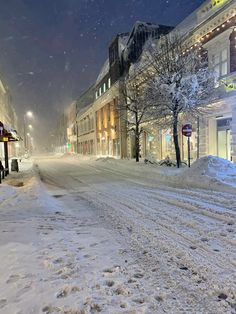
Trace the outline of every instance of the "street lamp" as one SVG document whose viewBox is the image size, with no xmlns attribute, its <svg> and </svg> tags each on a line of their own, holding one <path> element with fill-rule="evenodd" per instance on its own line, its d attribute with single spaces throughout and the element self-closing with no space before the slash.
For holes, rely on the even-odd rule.
<svg viewBox="0 0 236 314">
<path fill-rule="evenodd" d="M 27 111 L 25 115 L 29 118 L 32 118 L 33 116 L 33 115 L 32 111 Z"/>
<path fill-rule="evenodd" d="M 33 118 L 33 114 L 32 111 L 27 111 L 24 115 L 24 143 L 25 153 L 29 152 L 28 151 L 28 141 L 27 136 L 31 135 L 28 133 L 26 133 L 26 128 L 27 118 Z M 32 125 L 30 125 L 32 124 L 28 125 L 29 129 L 32 129 Z"/>
</svg>

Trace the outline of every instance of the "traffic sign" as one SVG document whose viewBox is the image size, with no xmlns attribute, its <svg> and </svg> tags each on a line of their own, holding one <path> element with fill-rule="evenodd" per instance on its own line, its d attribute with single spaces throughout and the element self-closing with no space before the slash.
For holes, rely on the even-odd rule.
<svg viewBox="0 0 236 314">
<path fill-rule="evenodd" d="M 182 128 L 182 135 L 187 137 L 191 137 L 192 133 L 192 125 L 190 124 L 185 124 Z"/>
</svg>

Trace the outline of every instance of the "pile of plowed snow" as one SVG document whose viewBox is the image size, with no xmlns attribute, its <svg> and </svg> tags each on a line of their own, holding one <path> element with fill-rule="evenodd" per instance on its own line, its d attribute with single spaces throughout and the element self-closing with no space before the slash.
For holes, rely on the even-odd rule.
<svg viewBox="0 0 236 314">
<path fill-rule="evenodd" d="M 223 189 L 230 190 L 236 188 L 236 165 L 225 159 L 210 155 L 210 156 L 203 157 L 193 163 L 191 167 L 186 169 L 180 174 L 178 175 L 178 179 L 183 183 L 185 182 L 191 186 L 202 188 L 213 188 L 222 186 L 226 187 Z"/>
</svg>

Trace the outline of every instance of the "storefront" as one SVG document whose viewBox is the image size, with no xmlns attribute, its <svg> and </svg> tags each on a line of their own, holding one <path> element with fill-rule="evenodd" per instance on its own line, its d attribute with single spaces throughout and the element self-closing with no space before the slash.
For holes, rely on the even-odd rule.
<svg viewBox="0 0 236 314">
<path fill-rule="evenodd" d="M 217 119 L 216 123 L 217 129 L 217 156 L 228 160 L 232 160 L 231 151 L 232 135 L 231 128 L 232 122 L 232 118 L 226 118 L 222 119 Z"/>
</svg>

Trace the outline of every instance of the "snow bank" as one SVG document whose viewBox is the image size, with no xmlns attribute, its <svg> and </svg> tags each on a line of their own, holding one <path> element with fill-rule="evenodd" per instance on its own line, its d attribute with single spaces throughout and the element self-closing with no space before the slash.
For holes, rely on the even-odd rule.
<svg viewBox="0 0 236 314">
<path fill-rule="evenodd" d="M 16 210 L 20 206 L 34 210 L 36 208 L 43 208 L 43 210 L 47 209 L 47 211 L 52 212 L 57 211 L 61 208 L 56 201 L 46 191 L 39 177 L 37 166 L 33 166 L 33 160 L 24 160 L 19 163 L 19 172 L 10 172 L 10 175 L 5 178 L 0 186 L 0 205 L 5 203 L 9 210 Z"/>
<path fill-rule="evenodd" d="M 142 179 L 148 180 L 149 184 L 155 185 L 158 183 L 178 188 L 197 188 L 235 193 L 236 189 L 236 165 L 224 159 L 213 156 L 208 156 L 201 158 L 192 164 L 191 168 L 183 167 L 179 169 L 176 167 L 169 167 L 161 166 L 156 162 L 152 164 L 150 163 L 146 163 L 141 158 L 139 163 L 136 163 L 134 159 L 118 159 L 111 157 L 107 157 L 85 156 L 81 155 L 71 156 L 73 155 L 67 156 L 64 155 L 59 158 L 65 159 L 69 163 L 90 164 L 103 170 L 108 170 L 118 174 L 122 174 L 128 177 L 130 176 L 138 182 L 144 181 Z"/>
<path fill-rule="evenodd" d="M 184 169 L 181 173 L 176 176 L 182 184 L 187 184 L 193 187 L 206 188 L 211 188 L 219 190 L 221 188 L 229 192 L 234 191 L 235 193 L 236 185 L 236 166 L 229 161 L 218 157 L 209 155 L 201 158 L 193 163 L 191 168 Z"/>
<path fill-rule="evenodd" d="M 112 158 L 99 158 L 95 161 L 102 166 L 104 166 L 117 172 L 121 171 L 133 177 L 134 175 L 148 178 L 148 180 L 154 184 L 158 182 L 178 188 L 185 188 L 189 187 L 206 189 L 236 193 L 236 165 L 224 159 L 213 156 L 206 156 L 194 162 L 190 168 L 186 167 L 181 168 L 160 166 L 156 163 L 152 164 L 151 163 L 145 164 L 142 159 L 138 164 L 133 160 L 120 160 Z"/>
</svg>

